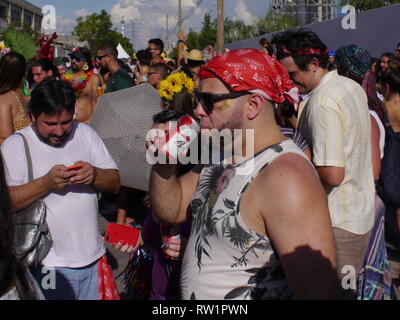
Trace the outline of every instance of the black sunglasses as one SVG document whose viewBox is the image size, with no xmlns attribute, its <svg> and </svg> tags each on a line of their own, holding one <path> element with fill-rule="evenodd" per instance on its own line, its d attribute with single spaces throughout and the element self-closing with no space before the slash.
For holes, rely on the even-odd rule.
<svg viewBox="0 0 400 320">
<path fill-rule="evenodd" d="M 109 55 L 104 55 L 102 56 L 96 56 L 96 60 L 100 61 L 101 60 L 105 57 Z"/>
<path fill-rule="evenodd" d="M 233 99 L 246 95 L 251 94 L 247 91 L 241 91 L 224 94 L 215 94 L 203 92 L 201 92 L 197 89 L 194 90 L 194 94 L 195 102 L 196 106 L 200 103 L 204 109 L 207 114 L 211 114 L 213 110 L 214 106 L 215 103 L 220 101 L 229 99 Z"/>
</svg>

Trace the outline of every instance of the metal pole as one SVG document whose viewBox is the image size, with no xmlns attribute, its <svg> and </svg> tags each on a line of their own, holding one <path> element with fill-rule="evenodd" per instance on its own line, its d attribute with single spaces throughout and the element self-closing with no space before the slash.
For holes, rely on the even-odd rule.
<svg viewBox="0 0 400 320">
<path fill-rule="evenodd" d="M 217 0 L 217 51 L 218 55 L 220 55 L 224 53 L 224 1 L 222 0 Z"/>
<path fill-rule="evenodd" d="M 183 32 L 182 27 L 182 9 L 181 0 L 179 0 L 178 15 L 178 30 L 181 34 Z"/>
</svg>

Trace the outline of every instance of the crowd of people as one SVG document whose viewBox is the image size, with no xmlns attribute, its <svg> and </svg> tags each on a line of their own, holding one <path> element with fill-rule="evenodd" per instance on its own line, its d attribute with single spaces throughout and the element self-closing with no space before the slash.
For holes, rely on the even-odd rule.
<svg viewBox="0 0 400 320">
<path fill-rule="evenodd" d="M 50 59 L 42 58 L 27 62 L 24 56 L 12 51 L 1 57 L 0 64 L 0 252 L 0 299 L 72 299 L 86 300 L 131 298 L 156 300 L 219 299 L 399 299 L 400 268 L 396 261 L 400 252 L 400 42 L 395 53 L 386 52 L 374 59 L 367 50 L 356 45 L 328 48 L 314 32 L 302 29 L 278 33 L 270 41 L 262 37 L 259 49 L 237 49 L 217 55 L 212 44 L 201 50 L 187 48 L 184 34 L 178 34 L 177 55 L 174 59 L 164 57 L 164 42 L 159 39 L 149 39 L 147 48 L 137 52 L 134 59 L 119 59 L 115 44 L 106 43 L 97 49 L 95 57 L 87 48 L 77 47 L 57 65 Z M 245 159 L 241 162 L 217 149 L 220 159 L 205 164 L 157 163 L 152 166 L 148 193 L 121 185 L 118 166 L 99 135 L 90 125 L 100 96 L 144 84 L 151 85 L 161 96 L 160 112 L 154 115 L 152 128 L 167 132 L 171 122 L 188 115 L 200 125 L 202 138 L 211 139 L 210 131 L 252 130 L 253 141 L 234 135 L 233 142 L 224 141 L 223 148 L 240 143 Z M 39 265 L 28 266 L 16 257 L 13 216 L 42 199 L 46 206 L 46 221 L 52 240 L 51 248 Z M 125 271 L 126 288 L 118 293 L 106 256 L 104 241 L 99 231 L 98 213 L 115 212 L 115 223 L 140 230 L 138 244 L 113 243 L 113 248 L 131 256 Z M 152 141 L 143 142 L 143 152 L 157 153 L 158 135 L 152 135 Z M 55 286 L 46 286 L 47 272 L 55 270 Z"/>
</svg>

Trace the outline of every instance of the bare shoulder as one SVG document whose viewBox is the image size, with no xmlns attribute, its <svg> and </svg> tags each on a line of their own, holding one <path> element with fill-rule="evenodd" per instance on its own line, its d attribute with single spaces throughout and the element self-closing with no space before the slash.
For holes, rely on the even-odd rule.
<svg viewBox="0 0 400 320">
<path fill-rule="evenodd" d="M 256 188 L 253 188 L 257 193 L 256 197 L 262 208 L 267 202 L 269 208 L 275 208 L 280 210 L 285 208 L 289 209 L 298 206 L 305 206 L 312 205 L 314 201 L 326 201 L 325 191 L 313 166 L 309 161 L 300 155 L 293 153 L 289 153 L 281 156 L 275 160 L 260 172 L 254 182 Z M 263 190 L 259 193 L 257 190 Z"/>
<path fill-rule="evenodd" d="M 94 73 L 93 74 L 90 79 L 89 83 L 94 83 L 96 84 L 100 82 L 100 76 L 98 74 Z"/>
<path fill-rule="evenodd" d="M 11 111 L 13 103 L 11 102 L 14 102 L 10 99 L 12 98 L 9 92 L 5 93 L 0 95 L 0 111 L 4 112 L 7 111 Z"/>
</svg>

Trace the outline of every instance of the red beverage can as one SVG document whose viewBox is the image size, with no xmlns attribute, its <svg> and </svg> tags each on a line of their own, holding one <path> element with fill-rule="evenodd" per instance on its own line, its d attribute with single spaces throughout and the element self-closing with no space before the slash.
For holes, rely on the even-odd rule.
<svg viewBox="0 0 400 320">
<path fill-rule="evenodd" d="M 167 157 L 177 159 L 179 154 L 185 150 L 189 148 L 190 145 L 197 136 L 200 131 L 200 127 L 198 123 L 189 115 L 185 115 L 179 119 L 176 126 L 166 132 L 165 136 L 157 145 L 159 148 Z"/>
</svg>

